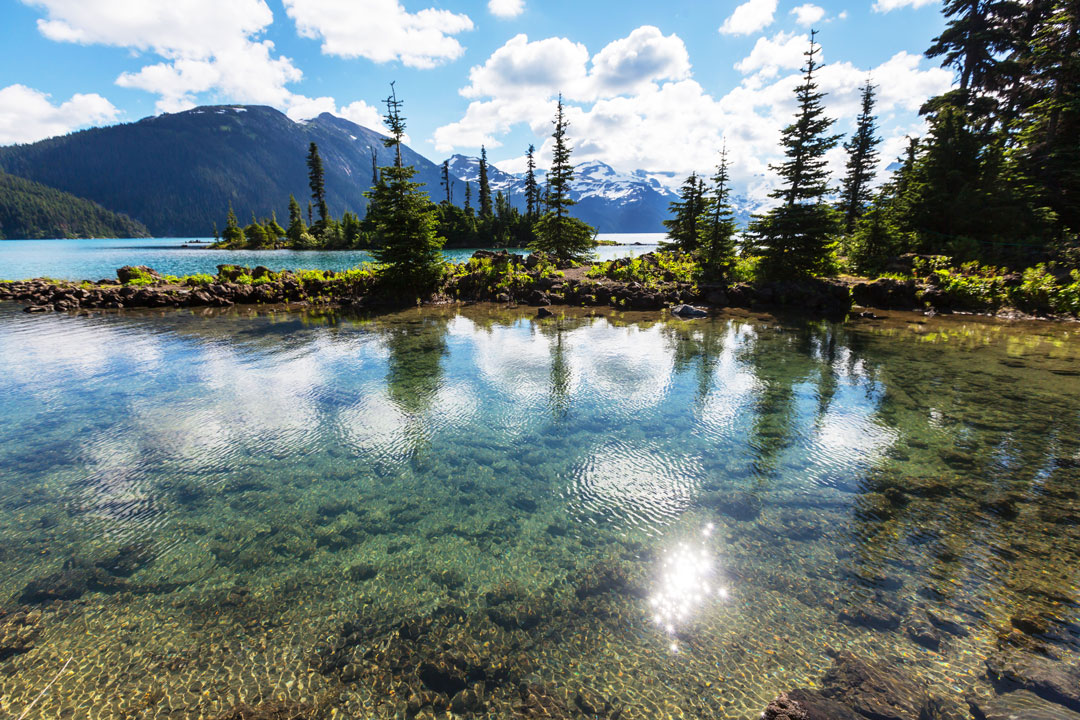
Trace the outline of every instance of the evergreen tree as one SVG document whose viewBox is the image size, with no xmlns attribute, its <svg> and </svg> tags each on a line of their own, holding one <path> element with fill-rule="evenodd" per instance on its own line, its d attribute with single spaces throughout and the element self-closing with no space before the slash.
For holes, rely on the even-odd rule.
<svg viewBox="0 0 1080 720">
<path fill-rule="evenodd" d="M 844 216 L 845 230 L 849 233 L 853 231 L 856 223 L 863 213 L 871 195 L 871 185 L 873 181 L 877 159 L 877 147 L 882 139 L 876 135 L 876 121 L 873 111 L 875 103 L 875 88 L 868 80 L 863 88 L 861 112 L 857 120 L 857 128 L 850 141 L 843 146 L 848 152 L 845 177 L 842 186 L 840 209 Z"/>
<path fill-rule="evenodd" d="M 479 215 L 482 220 L 492 217 L 492 201 L 491 192 L 488 175 L 488 169 L 486 148 L 482 145 L 481 157 L 479 163 L 479 197 L 480 211 Z"/>
<path fill-rule="evenodd" d="M 388 276 L 399 283 L 402 289 L 423 292 L 437 279 L 443 263 L 440 250 L 446 240 L 436 234 L 437 221 L 437 208 L 421 189 L 424 184 L 411 181 L 417 171 L 411 166 L 402 166 L 401 147 L 406 123 L 400 112 L 402 103 L 396 97 L 396 91 L 391 82 L 392 94 L 385 101 L 387 106 L 386 123 L 392 134 L 385 144 L 395 150 L 395 166 L 380 168 L 378 185 L 366 195 L 370 198 L 369 211 L 373 218 L 377 243 L 371 252 L 377 261 L 385 265 Z"/>
<path fill-rule="evenodd" d="M 699 221 L 706 209 L 705 190 L 704 181 L 694 172 L 686 179 L 679 192 L 679 200 L 669 203 L 671 218 L 662 222 L 668 231 L 667 238 L 671 241 L 662 243 L 662 249 L 689 252 L 697 251 L 699 238 L 698 229 Z"/>
<path fill-rule="evenodd" d="M 535 219 L 539 211 L 540 205 L 540 193 L 535 174 L 536 167 L 534 154 L 535 150 L 534 145 L 530 144 L 527 153 L 527 170 L 525 180 L 526 216 L 531 219 Z"/>
<path fill-rule="evenodd" d="M 465 196 L 464 209 L 467 215 L 472 217 L 474 213 L 471 201 L 472 194 L 471 191 L 471 182 L 466 182 Z"/>
<path fill-rule="evenodd" d="M 371 157 L 371 164 L 372 174 L 371 187 L 373 188 L 378 182 L 377 153 L 375 147 L 370 147 Z"/>
<path fill-rule="evenodd" d="M 444 160 L 441 169 L 441 183 L 444 189 L 445 195 L 445 202 L 447 205 L 452 204 L 452 186 L 450 178 L 449 165 L 449 160 Z"/>
<path fill-rule="evenodd" d="M 296 200 L 294 196 L 290 194 L 289 205 L 289 225 L 286 231 L 286 235 L 291 245 L 298 246 L 303 243 L 303 235 L 307 232 L 307 228 L 304 222 L 300 205 Z"/>
<path fill-rule="evenodd" d="M 574 263 L 583 261 L 591 255 L 595 230 L 580 220 L 569 215 L 569 209 L 576 203 L 569 197 L 575 169 L 570 161 L 572 150 L 565 135 L 568 124 L 565 118 L 561 93 L 558 100 L 553 136 L 554 142 L 552 164 L 547 176 L 546 212 L 536 224 L 535 231 L 536 237 L 530 248 L 553 255 L 559 263 Z"/>
<path fill-rule="evenodd" d="M 712 281 L 719 280 L 727 277 L 735 261 L 736 251 L 735 243 L 736 225 L 734 214 L 730 201 L 730 182 L 729 165 L 725 146 L 722 151 L 720 163 L 712 180 L 711 195 L 705 199 L 705 209 L 698 222 L 698 243 L 697 254 L 704 279 Z"/>
<path fill-rule="evenodd" d="M 821 272 L 826 268 L 838 224 L 835 210 L 825 203 L 824 197 L 829 191 L 825 154 L 838 143 L 839 136 L 828 134 L 834 121 L 824 115 L 822 100 L 825 94 L 818 89 L 815 73 L 821 66 L 815 59 L 820 49 L 816 42 L 816 32 L 812 32 L 803 81 L 795 90 L 798 108 L 794 122 L 783 130 L 782 139 L 786 160 L 770 168 L 779 174 L 783 183 L 770 195 L 781 204 L 752 222 L 749 234 L 756 250 L 764 256 L 764 271 L 776 275 L 795 275 Z"/>
<path fill-rule="evenodd" d="M 329 217 L 329 213 L 326 201 L 325 180 L 323 166 L 316 142 L 310 142 L 307 164 L 309 173 L 309 182 L 312 198 L 318 209 L 321 224 L 325 224 Z"/>
<path fill-rule="evenodd" d="M 222 240 L 229 245 L 237 244 L 243 241 L 244 234 L 238 223 L 237 217 L 230 202 L 226 222 L 226 226 L 222 234 Z"/>
<path fill-rule="evenodd" d="M 276 213 L 272 211 L 270 220 L 265 225 L 265 229 L 268 236 L 272 241 L 276 243 L 286 236 L 286 232 L 276 220 Z"/>
</svg>

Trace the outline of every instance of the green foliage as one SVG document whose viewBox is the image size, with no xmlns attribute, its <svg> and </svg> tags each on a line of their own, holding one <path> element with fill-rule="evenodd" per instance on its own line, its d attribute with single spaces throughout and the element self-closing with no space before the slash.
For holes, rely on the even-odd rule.
<svg viewBox="0 0 1080 720">
<path fill-rule="evenodd" d="M 698 177 L 696 173 L 692 173 L 680 188 L 679 199 L 669 204 L 669 211 L 672 217 L 663 221 L 669 242 L 663 242 L 660 248 L 664 250 L 676 250 L 686 252 L 694 252 L 699 246 L 699 222 L 707 210 L 705 181 Z"/>
<path fill-rule="evenodd" d="M 691 254 L 675 251 L 659 251 L 632 258 L 623 258 L 610 261 L 594 263 L 585 274 L 590 278 L 606 278 L 624 283 L 638 282 L 652 290 L 663 284 L 675 282 L 695 284 L 700 274 L 700 267 Z"/>
<path fill-rule="evenodd" d="M 848 260 L 855 271 L 866 273 L 878 273 L 890 259 L 907 251 L 915 242 L 913 234 L 903 230 L 895 215 L 893 206 L 887 202 L 883 201 L 874 205 L 857 223 L 855 231 L 848 241 Z"/>
<path fill-rule="evenodd" d="M 124 215 L 114 213 L 92 202 L 29 180 L 0 172 L 0 238 L 83 238 L 146 237 L 150 234 L 143 225 Z"/>
<path fill-rule="evenodd" d="M 184 284 L 193 287 L 205 287 L 215 282 L 215 278 L 208 274 L 194 274 L 180 279 L 180 284 Z"/>
<path fill-rule="evenodd" d="M 696 255 L 701 267 L 702 279 L 711 282 L 722 280 L 729 275 L 736 256 L 735 238 L 736 224 L 730 201 L 729 169 L 725 147 L 721 154 L 721 161 L 714 176 L 710 196 L 705 197 L 704 211 L 698 219 L 697 226 L 698 246 Z"/>
<path fill-rule="evenodd" d="M 842 186 L 840 209 L 844 216 L 844 229 L 849 233 L 854 231 L 856 223 L 862 216 L 871 196 L 871 187 L 877 161 L 877 147 L 883 139 L 876 135 L 877 129 L 873 109 L 875 105 L 875 88 L 868 80 L 863 89 L 861 111 L 858 117 L 856 131 L 844 147 L 848 154 L 845 177 Z"/>
</svg>

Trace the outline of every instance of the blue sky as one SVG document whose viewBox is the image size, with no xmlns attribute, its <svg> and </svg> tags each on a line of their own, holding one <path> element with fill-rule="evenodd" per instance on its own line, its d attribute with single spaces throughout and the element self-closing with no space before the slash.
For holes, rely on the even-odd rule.
<svg viewBox="0 0 1080 720">
<path fill-rule="evenodd" d="M 62 0 L 0 0 L 0 144 L 31 141 L 95 124 L 109 124 L 208 103 L 256 103 L 274 105 L 297 120 L 327 110 L 373 126 L 392 79 L 406 104 L 411 145 L 436 161 L 455 151 L 475 155 L 481 142 L 504 169 L 518 170 L 526 145 L 535 142 L 544 158 L 555 94 L 566 95 L 578 159 L 601 159 L 624 171 L 639 169 L 676 179 L 691 170 L 708 171 L 725 142 L 735 161 L 735 177 L 756 195 L 768 189 L 779 130 L 790 118 L 792 92 L 810 26 L 819 30 L 827 66 L 821 78 L 839 132 L 850 132 L 860 84 L 869 76 L 881 87 L 880 113 L 888 160 L 902 147 L 904 135 L 921 131 L 916 109 L 924 98 L 947 87 L 953 76 L 920 55 L 943 25 L 936 0 L 819 1 L 765 0 L 634 2 L 630 0 Z"/>
</svg>

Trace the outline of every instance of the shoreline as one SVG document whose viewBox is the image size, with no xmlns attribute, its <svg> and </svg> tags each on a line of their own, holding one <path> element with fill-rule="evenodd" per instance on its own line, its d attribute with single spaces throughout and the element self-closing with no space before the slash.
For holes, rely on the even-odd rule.
<svg viewBox="0 0 1080 720">
<path fill-rule="evenodd" d="M 324 307 L 357 310 L 378 310 L 420 305 L 490 303 L 536 308 L 540 318 L 550 314 L 552 308 L 611 308 L 624 311 L 663 311 L 690 321 L 729 307 L 753 311 L 784 309 L 820 317 L 840 319 L 849 315 L 879 320 L 878 312 L 899 311 L 932 316 L 940 314 L 984 317 L 1010 321 L 1077 322 L 1073 316 L 1033 315 L 1007 306 L 982 312 L 952 307 L 929 287 L 913 280 L 842 278 L 822 278 L 708 285 L 670 280 L 645 283 L 590 276 L 591 265 L 557 271 L 540 260 L 499 251 L 478 251 L 469 261 L 450 266 L 446 277 L 431 295 L 422 299 L 384 292 L 372 270 L 336 271 L 273 270 L 220 264 L 217 274 L 170 278 L 144 266 L 118 268 L 116 280 L 60 281 L 44 278 L 0 282 L 0 300 L 22 303 L 26 313 L 69 312 L 139 308 L 192 308 L 250 306 Z"/>
</svg>

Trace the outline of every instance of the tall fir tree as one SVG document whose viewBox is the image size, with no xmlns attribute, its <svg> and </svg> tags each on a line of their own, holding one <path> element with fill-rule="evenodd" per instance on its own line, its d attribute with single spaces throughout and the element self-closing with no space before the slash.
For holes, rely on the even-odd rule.
<svg viewBox="0 0 1080 720">
<path fill-rule="evenodd" d="M 488 174 L 488 168 L 486 147 L 482 146 L 479 164 L 479 191 L 480 219 L 486 219 L 491 218 L 493 213 L 492 198 Z"/>
<path fill-rule="evenodd" d="M 222 240 L 227 243 L 231 244 L 235 244 L 243 241 L 244 235 L 242 228 L 239 226 L 237 217 L 230 201 L 226 222 L 226 226 L 222 234 Z"/>
<path fill-rule="evenodd" d="M 844 216 L 845 231 L 849 233 L 854 231 L 856 223 L 863 213 L 871 197 L 871 185 L 874 179 L 877 157 L 877 148 L 882 139 L 877 134 L 876 119 L 873 112 L 875 104 L 875 88 L 868 79 L 862 90 L 861 111 L 857 119 L 856 131 L 844 146 L 848 154 L 846 173 L 842 185 L 840 204 L 840 209 Z"/>
<path fill-rule="evenodd" d="M 464 209 L 467 215 L 471 217 L 474 215 L 474 210 L 472 204 L 472 198 L 471 183 L 467 181 L 465 191 Z"/>
<path fill-rule="evenodd" d="M 697 254 L 703 277 L 706 281 L 717 281 L 728 277 L 735 262 L 736 252 L 735 238 L 737 227 L 730 197 L 730 168 L 725 145 L 722 150 L 720 162 L 713 177 L 709 195 L 705 199 L 705 208 L 698 222 L 698 243 Z"/>
<path fill-rule="evenodd" d="M 704 181 L 694 172 L 684 182 L 679 191 L 679 199 L 669 203 L 669 212 L 672 217 L 662 222 L 667 231 L 668 242 L 662 243 L 663 249 L 694 253 L 698 247 L 698 223 L 706 208 Z"/>
<path fill-rule="evenodd" d="M 285 234 L 293 246 L 299 246 L 303 244 L 303 236 L 307 232 L 307 228 L 304 223 L 301 207 L 293 195 L 290 194 L 289 205 L 289 224 Z"/>
<path fill-rule="evenodd" d="M 534 145 L 530 144 L 527 151 L 527 168 L 525 180 L 525 188 L 526 214 L 528 218 L 535 219 L 539 211 L 540 205 L 540 193 L 535 174 L 536 169 L 535 156 L 535 149 Z"/>
<path fill-rule="evenodd" d="M 565 117 L 562 97 L 560 93 L 554 122 L 552 165 L 547 175 L 546 212 L 537 222 L 535 228 L 535 238 L 529 247 L 553 255 L 559 263 L 571 264 L 583 261 L 591 255 L 595 230 L 580 220 L 571 216 L 569 210 L 575 203 L 570 196 L 571 185 L 574 177 L 574 168 L 570 161 L 572 150 L 566 136 L 568 122 Z"/>
<path fill-rule="evenodd" d="M 329 213 L 326 200 L 325 178 L 323 165 L 316 142 L 310 142 L 307 160 L 309 183 L 312 199 L 315 203 L 318 210 L 321 226 L 326 224 L 329 218 Z"/>
<path fill-rule="evenodd" d="M 756 251 L 763 255 L 765 273 L 773 275 L 798 275 L 820 273 L 827 268 L 838 225 L 837 212 L 824 201 L 829 189 L 825 154 L 836 146 L 841 136 L 828 134 L 835 120 L 825 117 L 822 101 L 825 94 L 819 90 L 815 74 L 821 67 L 816 58 L 821 48 L 816 42 L 816 32 L 812 31 L 809 50 L 805 53 L 807 62 L 803 69 L 803 81 L 795 90 L 798 108 L 794 122 L 783 130 L 782 143 L 786 159 L 781 164 L 769 166 L 781 176 L 782 184 L 769 195 L 779 201 L 779 205 L 753 221 L 749 230 L 749 237 Z"/>
<path fill-rule="evenodd" d="M 448 205 L 452 204 L 452 186 L 449 169 L 449 160 L 444 160 L 441 167 L 441 183 L 443 187 L 445 196 L 445 203 Z"/>
<path fill-rule="evenodd" d="M 446 241 L 437 235 L 437 208 L 422 189 L 423 185 L 412 180 L 416 172 L 415 167 L 403 165 L 401 150 L 402 140 L 405 130 L 405 119 L 401 114 L 402 102 L 398 99 L 392 82 L 392 93 L 385 101 L 387 108 L 385 122 L 392 135 L 384 141 L 387 147 L 394 150 L 395 165 L 381 168 L 377 185 L 367 195 L 369 199 L 369 213 L 373 221 L 377 243 L 371 252 L 376 261 L 386 266 L 386 276 L 395 281 L 400 290 L 410 292 L 425 292 L 431 288 L 439 276 L 443 263 L 440 249 Z"/>
</svg>

